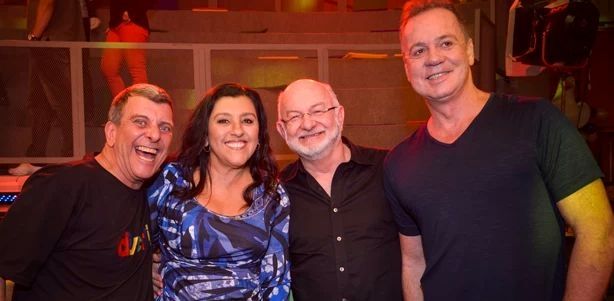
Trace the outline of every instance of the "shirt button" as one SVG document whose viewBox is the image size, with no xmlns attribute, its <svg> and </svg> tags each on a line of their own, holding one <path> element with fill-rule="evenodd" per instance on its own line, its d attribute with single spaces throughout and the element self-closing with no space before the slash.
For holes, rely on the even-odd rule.
<svg viewBox="0 0 614 301">
<path fill-rule="evenodd" d="M 333 212 L 336 213 L 338 212 L 338 208 L 333 208 Z"/>
<path fill-rule="evenodd" d="M 344 267 L 340 267 L 339 270 L 340 272 L 344 272 L 345 268 L 344 270 Z"/>
<path fill-rule="evenodd" d="M 339 243 L 342 239 L 342 237 L 341 236 L 337 236 L 336 239 Z"/>
</svg>

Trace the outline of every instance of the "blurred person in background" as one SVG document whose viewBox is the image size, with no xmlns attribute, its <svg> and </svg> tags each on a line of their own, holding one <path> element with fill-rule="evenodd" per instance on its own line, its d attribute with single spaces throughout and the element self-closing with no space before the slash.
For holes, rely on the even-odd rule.
<svg viewBox="0 0 614 301">
<path fill-rule="evenodd" d="M 148 41 L 150 32 L 147 10 L 151 5 L 152 0 L 110 0 L 109 5 L 110 18 L 109 23 L 109 27 L 106 34 L 106 42 L 135 42 L 142 43 Z M 147 73 L 147 66 L 145 49 L 134 49 L 104 48 L 101 61 L 101 70 L 106 79 L 112 95 L 114 96 L 126 87 L 120 72 L 121 66 L 125 63 L 133 84 L 138 83 L 144 83 L 148 82 Z"/>
</svg>

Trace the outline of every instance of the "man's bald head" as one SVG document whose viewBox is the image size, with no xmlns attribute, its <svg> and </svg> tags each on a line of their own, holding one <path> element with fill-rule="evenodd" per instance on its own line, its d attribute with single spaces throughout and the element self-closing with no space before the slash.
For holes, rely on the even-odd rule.
<svg viewBox="0 0 614 301">
<path fill-rule="evenodd" d="M 289 84 L 280 94 L 278 98 L 278 120 L 282 120 L 282 104 L 286 98 L 296 99 L 300 99 L 300 97 L 305 97 L 303 101 L 308 101 L 308 97 L 315 95 L 319 95 L 326 98 L 330 101 L 329 106 L 340 106 L 338 99 L 331 86 L 328 84 L 310 79 L 299 79 Z"/>
</svg>

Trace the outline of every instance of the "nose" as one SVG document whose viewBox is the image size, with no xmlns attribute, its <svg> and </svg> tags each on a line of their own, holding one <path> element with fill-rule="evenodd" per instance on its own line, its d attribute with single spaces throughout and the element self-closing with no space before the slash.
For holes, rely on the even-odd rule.
<svg viewBox="0 0 614 301">
<path fill-rule="evenodd" d="M 232 135 L 239 137 L 243 135 L 244 133 L 243 124 L 242 126 L 241 122 L 235 122 L 232 124 L 231 133 Z"/>
<path fill-rule="evenodd" d="M 161 134 L 160 129 L 155 125 L 151 125 L 153 126 L 150 126 L 148 131 L 147 132 L 147 136 L 151 141 L 155 142 L 159 140 L 160 140 Z"/>
<path fill-rule="evenodd" d="M 438 49 L 434 48 L 433 49 L 429 49 L 429 50 L 426 55 L 425 65 L 431 67 L 436 66 L 444 62 L 444 56 L 440 53 Z"/>
<path fill-rule="evenodd" d="M 301 119 L 301 127 L 305 129 L 310 129 L 314 127 L 315 123 L 313 119 L 312 115 L 308 114 L 304 114 Z"/>
</svg>

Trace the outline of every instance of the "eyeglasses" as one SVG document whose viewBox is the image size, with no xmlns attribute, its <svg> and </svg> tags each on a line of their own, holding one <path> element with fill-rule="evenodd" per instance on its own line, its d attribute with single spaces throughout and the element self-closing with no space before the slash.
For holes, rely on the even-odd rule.
<svg viewBox="0 0 614 301">
<path fill-rule="evenodd" d="M 301 113 L 297 113 L 291 116 L 287 119 L 285 120 L 281 119 L 281 121 L 285 123 L 287 125 L 296 125 L 300 123 L 307 114 L 313 118 L 318 118 L 322 116 L 326 113 L 339 107 L 341 106 L 333 106 L 326 109 L 320 110 L 316 110 L 309 112 Z"/>
</svg>

